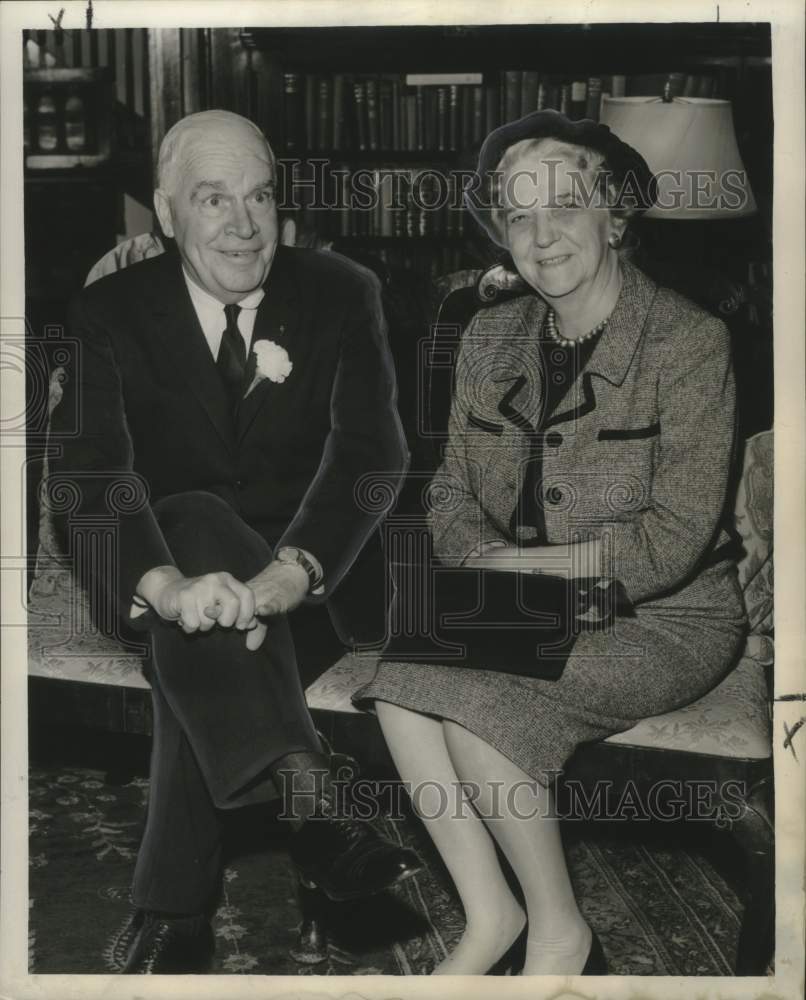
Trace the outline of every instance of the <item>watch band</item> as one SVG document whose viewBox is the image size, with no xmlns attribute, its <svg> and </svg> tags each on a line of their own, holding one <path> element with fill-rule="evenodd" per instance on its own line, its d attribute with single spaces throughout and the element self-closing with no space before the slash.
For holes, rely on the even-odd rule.
<svg viewBox="0 0 806 1000">
<path fill-rule="evenodd" d="M 310 591 L 314 590 L 322 583 L 323 575 L 314 564 L 304 551 L 295 546 L 282 546 L 275 554 L 275 558 L 279 561 L 285 563 L 295 563 L 301 566 L 305 571 L 309 577 Z"/>
</svg>

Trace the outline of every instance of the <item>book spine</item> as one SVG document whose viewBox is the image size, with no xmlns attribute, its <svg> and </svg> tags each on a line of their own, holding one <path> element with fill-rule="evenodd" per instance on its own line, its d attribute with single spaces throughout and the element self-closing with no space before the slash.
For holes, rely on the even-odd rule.
<svg viewBox="0 0 806 1000">
<path fill-rule="evenodd" d="M 288 152 L 297 152 L 300 148 L 299 124 L 300 120 L 300 79 L 298 73 L 284 73 L 284 125 L 285 147 Z"/>
<path fill-rule="evenodd" d="M 543 110 L 548 107 L 547 101 L 548 95 L 548 83 L 544 80 L 540 80 L 538 84 L 538 88 L 536 102 L 536 110 Z"/>
<path fill-rule="evenodd" d="M 611 79 L 611 86 L 610 95 L 614 98 L 624 97 L 626 94 L 626 76 L 620 74 L 618 75 L 613 75 Z"/>
<path fill-rule="evenodd" d="M 579 119 L 583 117 L 586 109 L 587 91 L 586 82 L 581 80 L 571 82 L 570 111 L 570 116 L 574 119 Z"/>
<path fill-rule="evenodd" d="M 380 147 L 384 150 L 390 150 L 392 147 L 392 96 L 391 81 L 387 80 L 380 81 Z"/>
<path fill-rule="evenodd" d="M 316 80 L 313 75 L 307 74 L 305 80 L 305 146 L 306 150 L 310 150 L 315 149 L 316 133 Z"/>
<path fill-rule="evenodd" d="M 355 81 L 353 85 L 355 132 L 359 151 L 366 151 L 368 148 L 368 134 L 366 114 L 366 98 L 364 83 L 361 81 Z"/>
<path fill-rule="evenodd" d="M 521 107 L 520 112 L 522 117 L 523 116 L 537 110 L 537 100 L 539 79 L 537 71 L 524 71 L 522 80 L 521 101 Z"/>
<path fill-rule="evenodd" d="M 393 230 L 393 236 L 397 238 L 406 236 L 406 211 L 405 207 L 406 189 L 405 185 L 406 179 L 406 172 L 396 168 L 393 172 L 394 194 L 395 200 L 394 209 L 392 214 Z"/>
<path fill-rule="evenodd" d="M 418 86 L 415 91 L 416 120 L 415 141 L 415 147 L 417 151 L 423 151 L 426 147 L 426 126 L 425 117 L 426 113 L 425 104 L 425 92 L 422 86 Z"/>
<path fill-rule="evenodd" d="M 460 147 L 460 109 L 459 104 L 461 91 L 459 85 L 452 85 L 449 89 L 449 139 L 448 148 L 452 151 L 457 151 Z"/>
<path fill-rule="evenodd" d="M 520 117 L 521 88 L 521 71 L 504 71 L 504 121 L 509 122 L 514 121 Z"/>
<path fill-rule="evenodd" d="M 380 235 L 384 237 L 391 237 L 395 236 L 393 203 L 394 191 L 394 172 L 388 168 L 381 170 L 379 190 L 381 214 L 380 227 Z"/>
<path fill-rule="evenodd" d="M 563 114 L 570 117 L 571 109 L 571 83 L 562 83 L 559 88 L 559 105 L 558 110 Z"/>
<path fill-rule="evenodd" d="M 340 235 L 344 237 L 349 237 L 351 230 L 351 213 L 350 200 L 351 182 L 350 173 L 346 171 L 341 176 Z"/>
<path fill-rule="evenodd" d="M 457 150 L 468 148 L 471 144 L 473 125 L 473 116 L 474 112 L 473 103 L 473 88 L 466 86 L 461 86 L 459 90 L 458 108 L 460 124 L 457 142 Z"/>
<path fill-rule="evenodd" d="M 408 86 L 440 86 L 463 85 L 479 85 L 482 81 L 482 73 L 414 73 L 406 74 L 405 81 Z"/>
<path fill-rule="evenodd" d="M 484 91 L 482 86 L 474 86 L 472 89 L 472 126 L 470 138 L 472 148 L 477 148 L 483 140 L 484 136 Z"/>
<path fill-rule="evenodd" d="M 401 140 L 401 122 L 402 116 L 401 112 L 402 108 L 401 103 L 401 89 L 399 80 L 393 80 L 391 86 L 391 113 L 392 117 L 391 138 L 391 148 L 397 151 L 403 148 Z"/>
<path fill-rule="evenodd" d="M 418 99 L 416 93 L 406 94 L 405 101 L 405 111 L 407 140 L 404 149 L 409 152 L 418 150 L 418 128 L 419 112 L 417 103 Z"/>
<path fill-rule="evenodd" d="M 488 83 L 484 89 L 484 120 L 483 131 L 484 135 L 498 127 L 499 121 L 498 113 L 499 107 L 499 94 L 497 86 L 492 83 Z"/>
<path fill-rule="evenodd" d="M 430 152 L 436 148 L 438 139 L 439 115 L 437 95 L 433 88 L 426 88 L 424 95 L 426 113 L 425 120 L 426 129 L 425 140 L 425 149 Z"/>
<path fill-rule="evenodd" d="M 333 134 L 332 143 L 334 151 L 340 151 L 343 147 L 345 137 L 344 74 L 335 74 L 333 78 Z"/>
<path fill-rule="evenodd" d="M 444 152 L 448 149 L 449 139 L 449 128 L 454 125 L 452 121 L 449 125 L 448 116 L 448 105 L 449 97 L 447 87 L 438 87 L 436 92 L 437 94 L 437 126 L 436 147 L 439 152 Z M 451 129 L 455 134 L 455 130 Z"/>
<path fill-rule="evenodd" d="M 322 77 L 319 82 L 317 127 L 316 148 L 319 151 L 327 150 L 332 143 L 332 82 L 330 78 Z"/>
<path fill-rule="evenodd" d="M 368 78 L 365 85 L 366 87 L 366 101 L 368 132 L 368 148 L 372 151 L 378 150 L 380 145 L 379 111 L 378 106 L 378 90 L 377 81 Z"/>
<path fill-rule="evenodd" d="M 603 84 L 602 77 L 589 77 L 587 83 L 587 97 L 586 102 L 585 117 L 598 122 L 600 119 L 600 108 Z"/>
<path fill-rule="evenodd" d="M 415 207 L 413 193 L 414 185 L 416 182 L 416 174 L 412 169 L 407 172 L 407 191 L 406 214 L 406 223 L 405 230 L 407 238 L 411 238 L 417 235 L 417 211 Z"/>
</svg>

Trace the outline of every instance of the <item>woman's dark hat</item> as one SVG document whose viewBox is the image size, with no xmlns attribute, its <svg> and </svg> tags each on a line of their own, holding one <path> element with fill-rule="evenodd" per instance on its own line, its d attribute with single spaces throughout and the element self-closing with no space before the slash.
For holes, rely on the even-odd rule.
<svg viewBox="0 0 806 1000">
<path fill-rule="evenodd" d="M 464 205 L 497 244 L 505 245 L 492 211 L 496 207 L 494 173 L 506 150 L 516 143 L 526 139 L 552 138 L 598 152 L 603 156 L 618 195 L 614 208 L 629 209 L 635 214 L 644 212 L 654 204 L 657 196 L 657 181 L 640 153 L 615 135 L 607 126 L 589 119 L 573 120 L 554 110 L 544 110 L 531 113 L 517 120 L 504 124 L 489 134 L 481 147 L 476 172 L 464 188 Z"/>
</svg>

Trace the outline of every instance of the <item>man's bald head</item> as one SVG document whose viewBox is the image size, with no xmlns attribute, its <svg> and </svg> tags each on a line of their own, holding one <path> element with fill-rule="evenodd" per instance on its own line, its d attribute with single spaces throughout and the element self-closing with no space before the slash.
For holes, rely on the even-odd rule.
<svg viewBox="0 0 806 1000">
<path fill-rule="evenodd" d="M 276 161 L 268 141 L 258 126 L 248 119 L 233 112 L 222 110 L 208 110 L 189 115 L 181 119 L 171 127 L 162 140 L 158 160 L 158 187 L 170 196 L 175 192 L 177 175 L 181 172 L 184 160 L 189 150 L 201 143 L 212 141 L 224 142 L 233 146 L 259 147 L 266 151 L 274 175 L 276 175 Z"/>
</svg>

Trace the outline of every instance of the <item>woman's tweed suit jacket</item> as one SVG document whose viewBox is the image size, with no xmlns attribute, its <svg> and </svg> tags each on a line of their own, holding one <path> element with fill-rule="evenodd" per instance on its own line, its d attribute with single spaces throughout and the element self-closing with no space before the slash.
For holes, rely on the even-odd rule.
<svg viewBox="0 0 806 1000">
<path fill-rule="evenodd" d="M 510 520 L 519 497 L 530 448 L 537 444 L 543 455 L 543 479 L 537 502 L 543 506 L 548 543 L 561 543 L 593 537 L 603 539 L 609 575 L 619 578 L 633 602 L 720 614 L 729 587 L 733 605 L 736 592 L 732 563 L 719 557 L 729 538 L 723 526 L 735 430 L 735 392 L 727 330 L 720 321 L 676 293 L 658 286 L 634 266 L 623 262 L 623 284 L 618 302 L 586 368 L 537 434 L 543 397 L 541 367 L 535 353 L 535 339 L 547 308 L 537 295 L 523 296 L 479 312 L 465 332 L 456 368 L 456 384 L 445 456 L 436 478 L 430 520 L 435 554 L 446 564 L 458 565 L 483 541 L 498 539 L 511 543 Z M 534 529 L 520 530 L 520 542 L 534 536 Z"/>
<path fill-rule="evenodd" d="M 698 699 L 717 683 L 733 665 L 743 642 L 745 616 L 734 565 L 723 548 L 729 537 L 722 527 L 734 437 L 734 386 L 725 326 L 677 294 L 659 288 L 635 268 L 625 263 L 619 301 L 585 368 L 547 420 L 541 423 L 542 371 L 537 335 L 547 307 L 532 294 L 480 311 L 462 337 L 446 453 L 430 492 L 433 550 L 442 562 L 457 566 L 483 541 L 499 539 L 510 542 L 536 536 L 533 527 L 511 535 L 510 523 L 520 495 L 526 464 L 538 448 L 543 449 L 543 478 L 537 499 L 544 507 L 548 542 L 559 543 L 593 537 L 603 539 L 610 574 L 621 580 L 636 609 L 635 617 L 617 618 L 610 629 L 579 634 L 558 680 L 413 662 L 381 661 L 373 680 L 353 696 L 360 708 L 380 700 L 458 723 L 481 738 L 538 780 L 548 784 L 579 744 L 629 729 L 640 719 L 667 712 Z M 500 661 L 507 662 L 506 632 L 502 630 Z"/>
</svg>

